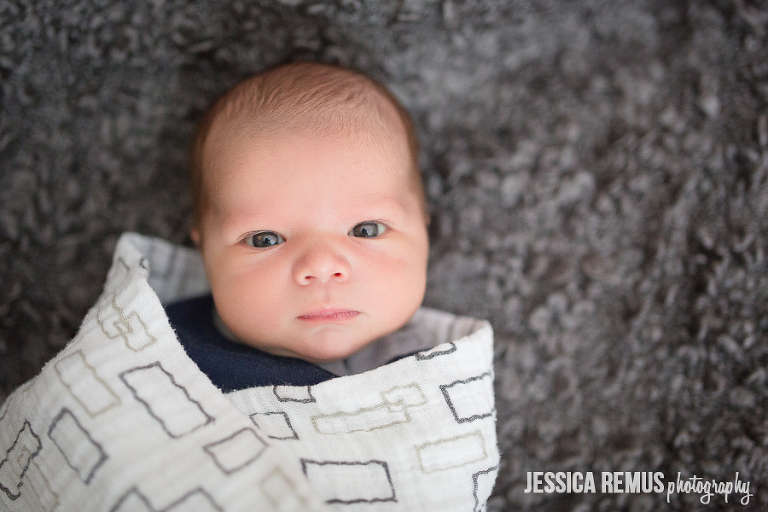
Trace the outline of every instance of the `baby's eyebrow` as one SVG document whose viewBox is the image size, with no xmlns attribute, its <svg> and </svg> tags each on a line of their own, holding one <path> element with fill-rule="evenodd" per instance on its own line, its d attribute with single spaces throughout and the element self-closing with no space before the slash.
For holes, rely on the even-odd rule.
<svg viewBox="0 0 768 512">
<path fill-rule="evenodd" d="M 219 229 L 224 233 L 233 236 L 238 236 L 247 234 L 257 229 L 275 229 L 270 225 L 271 221 L 268 216 L 254 212 L 234 211 L 220 212 L 219 221 Z"/>
<path fill-rule="evenodd" d="M 339 220 L 354 224 L 359 222 L 375 220 L 384 220 L 392 222 L 399 222 L 406 214 L 407 208 L 401 199 L 394 197 L 387 197 L 383 198 L 367 198 L 352 205 L 344 205 L 338 215 Z M 280 229 L 274 222 L 281 222 L 281 218 L 286 219 L 281 215 L 274 216 L 266 212 L 254 211 L 250 209 L 241 210 L 231 209 L 222 209 L 218 211 L 219 226 L 222 231 L 233 236 L 245 235 L 256 230 Z M 305 215 L 307 220 L 315 218 L 315 212 L 307 211 Z"/>
<path fill-rule="evenodd" d="M 383 200 L 366 202 L 359 208 L 360 212 L 357 216 L 364 216 L 372 214 L 376 217 L 390 217 L 399 218 L 406 213 L 406 208 L 400 200 L 392 198 L 388 198 Z M 376 220 L 374 219 L 362 219 L 365 220 Z"/>
</svg>

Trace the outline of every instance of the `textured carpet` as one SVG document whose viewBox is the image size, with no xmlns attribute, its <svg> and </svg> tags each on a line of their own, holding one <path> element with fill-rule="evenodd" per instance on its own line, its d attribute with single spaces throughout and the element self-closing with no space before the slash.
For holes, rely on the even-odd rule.
<svg viewBox="0 0 768 512">
<path fill-rule="evenodd" d="M 195 121 L 210 101 L 240 78 L 282 60 L 314 59 L 358 67 L 386 83 L 412 112 L 421 134 L 423 167 L 433 218 L 428 305 L 490 319 L 497 333 L 497 402 L 503 463 L 490 508 L 500 510 L 758 510 L 768 503 L 768 4 L 741 0 L 569 0 L 243 1 L 154 0 L 149 1 L 2 0 L 0 12 L 0 398 L 32 375 L 71 337 L 102 286 L 117 236 L 128 229 L 178 242 L 187 241 L 190 207 L 185 185 L 185 148 Z M 678 474 L 732 482 L 737 471 L 754 495 L 746 507 L 717 495 L 705 506 L 696 494 L 611 494 L 524 494 L 528 471 L 661 471 L 672 481 Z"/>
</svg>

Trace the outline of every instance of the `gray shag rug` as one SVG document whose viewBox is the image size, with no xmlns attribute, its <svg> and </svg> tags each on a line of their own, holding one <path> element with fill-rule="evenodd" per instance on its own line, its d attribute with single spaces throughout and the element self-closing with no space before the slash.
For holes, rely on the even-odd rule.
<svg viewBox="0 0 768 512">
<path fill-rule="evenodd" d="M 87 1 L 0 1 L 0 399 L 32 375 L 71 338 L 101 289 L 118 235 L 129 230 L 186 243 L 191 210 L 185 180 L 185 150 L 196 119 L 215 97 L 243 77 L 281 61 L 313 59 L 356 67 L 385 82 L 411 111 L 421 134 L 423 170 L 433 217 L 428 306 L 490 319 L 497 333 L 496 390 L 502 465 L 489 509 L 545 511 L 765 510 L 768 496 L 768 3 L 749 0 L 431 0 Z M 525 494 L 528 471 L 594 472 L 611 471 L 660 471 L 669 482 L 678 477 L 750 481 L 752 498 L 746 507 L 717 495 L 705 506 L 696 493 L 663 493 Z"/>
</svg>

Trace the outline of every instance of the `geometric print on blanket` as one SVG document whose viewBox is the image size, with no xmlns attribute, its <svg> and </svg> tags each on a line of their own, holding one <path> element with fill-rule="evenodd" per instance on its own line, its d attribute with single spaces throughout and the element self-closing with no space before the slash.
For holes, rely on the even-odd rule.
<svg viewBox="0 0 768 512">
<path fill-rule="evenodd" d="M 121 404 L 117 395 L 96 372 L 95 368 L 87 362 L 82 350 L 77 350 L 57 361 L 54 365 L 54 369 L 65 386 L 78 403 L 88 412 L 91 417 L 95 417 Z"/>
<path fill-rule="evenodd" d="M 481 503 L 479 496 L 487 496 L 491 494 L 495 481 L 498 470 L 500 466 L 498 465 L 478 472 L 472 475 L 473 483 L 473 491 L 474 503 L 473 512 L 479 512 L 480 510 L 484 510 L 484 503 Z"/>
<path fill-rule="evenodd" d="M 12 500 L 20 498 L 20 489 L 22 485 L 22 480 L 27 472 L 34 458 L 40 453 L 42 446 L 39 436 L 33 431 L 29 422 L 25 420 L 23 427 L 18 433 L 13 443 L 7 451 L 6 456 L 0 463 L 0 489 Z"/>
<path fill-rule="evenodd" d="M 309 506 L 305 498 L 296 492 L 294 483 L 291 478 L 284 473 L 281 468 L 277 466 L 259 482 L 258 487 L 270 502 L 273 508 L 287 510 L 307 510 Z"/>
<path fill-rule="evenodd" d="M 488 457 L 484 436 L 479 429 L 465 434 L 430 442 L 415 446 L 421 469 L 425 474 L 452 469 L 480 461 Z M 451 458 L 446 458 L 445 454 L 452 454 Z"/>
<path fill-rule="evenodd" d="M 160 510 L 156 509 L 150 502 L 147 497 L 142 494 L 134 487 L 124 494 L 110 510 L 110 512 L 223 512 L 223 509 L 219 506 L 207 492 L 200 488 L 195 489 L 185 494 L 166 507 Z"/>
<path fill-rule="evenodd" d="M 457 348 L 455 342 L 448 342 L 449 348 L 443 349 L 439 346 L 429 350 L 420 352 L 414 355 L 417 361 L 423 361 L 432 359 L 436 357 L 448 355 L 456 352 Z"/>
<path fill-rule="evenodd" d="M 311 390 L 311 386 L 299 386 L 275 385 L 273 388 L 273 392 L 276 398 L 281 402 L 287 402 L 310 403 L 316 402 L 316 400 L 313 396 Z"/>
<path fill-rule="evenodd" d="M 363 462 L 333 461 L 320 461 L 301 459 L 303 470 L 313 488 L 320 494 L 320 498 L 329 504 L 345 504 L 387 502 L 397 502 L 395 491 L 387 462 L 375 460 Z"/>
<path fill-rule="evenodd" d="M 378 393 L 379 402 L 367 400 L 365 406 L 355 408 L 348 405 L 344 410 L 311 414 L 305 407 L 314 411 L 319 402 L 313 386 L 274 386 L 272 395 L 286 407 L 283 411 L 278 407 L 250 413 L 250 417 L 260 433 L 270 439 L 293 442 L 302 439 L 311 445 L 326 436 L 368 435 L 412 422 L 414 415 L 431 414 L 417 410 L 429 404 L 421 383 L 411 382 L 394 386 Z M 475 466 L 489 460 L 493 446 L 489 446 L 484 431 L 488 425 L 467 431 L 463 428 L 474 422 L 492 417 L 495 412 L 492 399 L 487 398 L 492 393 L 493 377 L 491 370 L 480 374 L 435 385 L 448 408 L 445 413 L 462 432 L 410 446 L 419 471 L 424 475 L 445 474 L 448 479 L 456 478 L 458 468 Z M 326 504 L 344 505 L 399 501 L 389 462 L 381 458 L 361 459 L 300 457 L 302 469 L 311 487 Z M 483 510 L 486 498 L 490 494 L 498 469 L 497 465 L 466 474 L 463 486 L 469 491 L 471 510 Z M 458 352 L 455 342 L 445 346 L 418 354 L 416 360 L 423 364 L 430 360 Z M 303 410 L 299 424 L 304 430 L 297 428 L 291 421 L 290 416 Z M 305 432 L 308 420 L 314 431 Z M 325 395 L 322 403 L 332 404 Z"/>
<path fill-rule="evenodd" d="M 200 402 L 192 398 L 186 388 L 178 384 L 173 376 L 163 368 L 159 361 L 148 365 L 131 369 L 118 374 L 137 400 L 145 406 L 149 415 L 157 421 L 171 438 L 179 438 L 213 422 L 214 418 L 205 411 Z M 166 407 L 168 403 L 174 403 L 174 408 Z"/>
<path fill-rule="evenodd" d="M 476 398 L 487 396 L 486 388 L 493 385 L 493 378 L 490 372 L 486 372 L 480 375 L 463 380 L 457 380 L 448 384 L 439 386 L 455 420 L 459 423 L 465 423 L 489 417 L 495 412 L 491 400 L 480 400 Z"/>
<path fill-rule="evenodd" d="M 209 444 L 204 446 L 204 450 L 212 457 L 215 463 L 224 473 L 228 475 L 246 467 L 258 459 L 267 447 L 267 445 L 252 429 L 246 428 L 238 431 L 226 438 Z"/>
<path fill-rule="evenodd" d="M 36 496 L 40 505 L 40 509 L 46 512 L 50 512 L 56 510 L 59 505 L 59 498 L 57 494 L 52 491 L 50 483 L 43 473 L 37 462 L 39 459 L 31 460 L 24 477 L 25 481 L 23 485 L 25 494 L 30 492 Z"/>
<path fill-rule="evenodd" d="M 318 433 L 331 435 L 336 434 L 358 432 L 368 432 L 410 422 L 411 418 L 408 409 L 421 406 L 427 403 L 427 399 L 418 384 L 414 382 L 406 385 L 396 386 L 386 391 L 380 393 L 381 399 L 380 404 L 369 407 L 365 407 L 349 412 L 339 412 L 312 416 L 311 421 Z"/>
<path fill-rule="evenodd" d="M 66 462 L 86 485 L 90 483 L 96 472 L 105 462 L 108 458 L 101 445 L 93 439 L 91 435 L 81 424 L 69 409 L 63 408 L 55 418 L 49 428 L 48 435 L 63 456 Z"/>
<path fill-rule="evenodd" d="M 250 414 L 250 417 L 254 424 L 271 439 L 282 440 L 299 440 L 299 436 L 292 426 L 287 413 L 283 411 L 269 411 L 267 412 Z"/>
<path fill-rule="evenodd" d="M 138 352 L 154 344 L 158 341 L 156 337 L 149 333 L 147 325 L 136 311 L 125 312 L 124 308 L 119 307 L 117 303 L 117 296 L 113 295 L 108 307 L 104 307 L 105 302 L 99 302 L 97 312 L 97 319 L 103 333 L 108 339 L 113 340 L 121 337 L 128 348 L 134 351 Z"/>
</svg>

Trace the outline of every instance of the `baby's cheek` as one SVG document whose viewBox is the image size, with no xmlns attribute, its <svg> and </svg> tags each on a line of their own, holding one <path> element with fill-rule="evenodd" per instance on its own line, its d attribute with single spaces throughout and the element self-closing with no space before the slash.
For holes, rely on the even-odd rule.
<svg viewBox="0 0 768 512">
<path fill-rule="evenodd" d="M 407 258 L 392 258 L 376 272 L 376 286 L 385 292 L 387 302 L 397 309 L 410 310 L 416 303 L 420 304 L 423 299 L 424 290 L 426 279 L 426 271 L 413 257 Z"/>
<path fill-rule="evenodd" d="M 287 288 L 285 284 L 280 282 L 276 270 L 264 269 L 258 269 L 241 275 L 234 279 L 232 283 L 233 293 L 242 317 L 253 328 L 258 328 L 260 324 L 269 327 L 276 322 L 276 316 L 279 311 L 286 309 L 286 297 Z"/>
<path fill-rule="evenodd" d="M 244 282 L 238 282 L 231 287 L 222 295 L 225 297 L 219 310 L 219 315 L 227 326 L 237 337 L 246 342 L 251 343 L 257 342 L 263 339 L 266 333 L 275 328 L 272 322 L 275 318 L 266 309 L 270 307 L 271 303 Z"/>
</svg>

